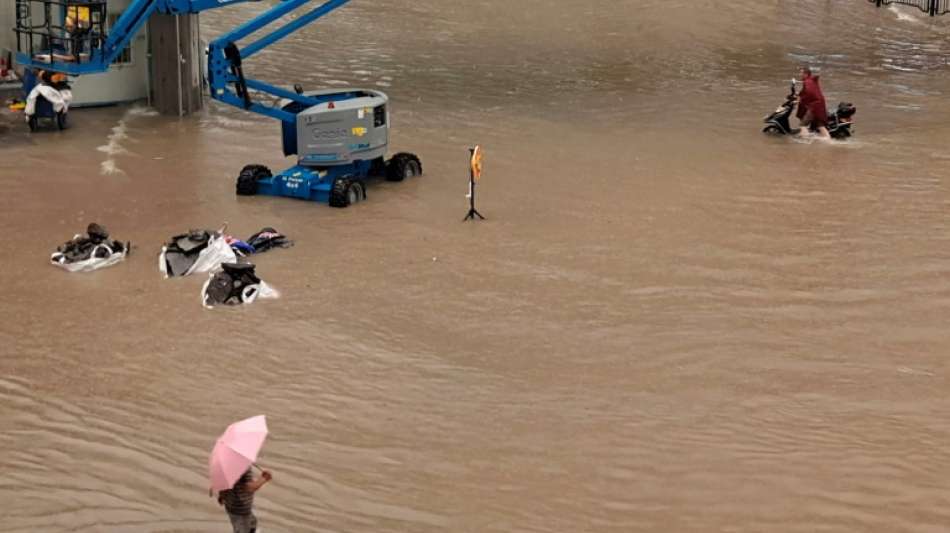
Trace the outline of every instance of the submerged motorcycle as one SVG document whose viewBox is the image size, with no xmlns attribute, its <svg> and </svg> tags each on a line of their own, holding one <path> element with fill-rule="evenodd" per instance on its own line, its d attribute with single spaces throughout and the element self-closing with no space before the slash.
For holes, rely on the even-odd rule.
<svg viewBox="0 0 950 533">
<path fill-rule="evenodd" d="M 791 85 L 791 90 L 784 103 L 779 106 L 774 112 L 764 118 L 766 125 L 762 131 L 766 133 L 780 135 L 794 135 L 799 133 L 802 128 L 793 128 L 790 124 L 790 118 L 798 102 L 798 94 L 797 94 L 794 79 Z M 844 139 L 852 136 L 853 116 L 856 112 L 856 108 L 852 103 L 841 102 L 834 112 L 828 114 L 826 126 L 831 137 L 835 139 Z"/>
</svg>

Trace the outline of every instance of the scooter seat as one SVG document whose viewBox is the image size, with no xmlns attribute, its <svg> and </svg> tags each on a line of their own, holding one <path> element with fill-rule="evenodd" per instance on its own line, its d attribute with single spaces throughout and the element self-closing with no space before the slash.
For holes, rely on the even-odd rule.
<svg viewBox="0 0 950 533">
<path fill-rule="evenodd" d="M 840 102 L 835 113 L 840 117 L 844 118 L 848 118 L 852 116 L 856 113 L 856 107 L 852 103 L 846 102 Z"/>
</svg>

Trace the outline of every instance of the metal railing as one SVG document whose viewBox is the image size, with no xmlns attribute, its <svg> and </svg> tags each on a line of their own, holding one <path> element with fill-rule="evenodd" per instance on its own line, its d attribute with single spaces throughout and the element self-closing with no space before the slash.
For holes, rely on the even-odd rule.
<svg viewBox="0 0 950 533">
<path fill-rule="evenodd" d="M 874 3 L 879 7 L 894 4 L 916 7 L 921 11 L 932 16 L 941 15 L 950 13 L 950 0 L 867 0 Z"/>
<path fill-rule="evenodd" d="M 100 47 L 105 37 L 105 21 L 106 7 L 105 0 L 16 0 L 16 25 L 13 30 L 16 34 L 17 52 L 25 54 L 42 63 L 51 63 L 55 61 L 64 61 L 80 63 L 89 58 L 92 51 Z"/>
</svg>

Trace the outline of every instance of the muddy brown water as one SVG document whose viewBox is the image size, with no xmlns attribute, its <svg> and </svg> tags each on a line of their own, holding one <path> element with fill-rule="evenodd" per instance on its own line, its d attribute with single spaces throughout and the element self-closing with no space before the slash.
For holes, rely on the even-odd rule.
<svg viewBox="0 0 950 533">
<path fill-rule="evenodd" d="M 393 100 L 393 149 L 419 152 L 427 175 L 406 182 L 371 186 L 368 202 L 344 211 L 284 198 L 235 198 L 233 178 L 246 162 L 283 166 L 276 122 L 217 105 L 187 120 L 155 116 L 140 106 L 76 111 L 66 132 L 30 135 L 7 115 L 0 130 L 0 218 L 4 251 L 0 269 L 0 530 L 11 532 L 229 531 L 224 514 L 206 494 L 206 457 L 218 432 L 235 419 L 266 413 L 272 432 L 260 460 L 276 477 L 256 499 L 263 531 L 674 532 L 942 532 L 950 528 L 950 418 L 947 317 L 950 310 L 950 102 L 949 21 L 852 0 L 539 2 L 357 1 L 247 63 L 258 78 L 313 87 L 359 85 L 386 90 Z M 272 225 L 296 239 L 296 246 L 258 257 L 258 273 L 282 291 L 282 298 L 239 309 L 205 311 L 198 302 L 202 277 L 163 280 L 155 258 L 162 240 L 189 227 L 214 227 L 224 222 L 240 237 Z M 834 145 L 767 138 L 759 133 L 761 117 L 780 103 L 798 63 L 820 64 L 828 101 L 850 100 L 858 106 L 856 138 Z M 51 249 L 94 220 L 137 247 L 122 266 L 87 275 L 68 275 L 43 263 Z M 487 151 L 479 197 L 485 222 L 464 224 L 467 146 L 478 141 Z M 213 36 L 266 7 L 254 2 L 202 17 L 205 34 Z"/>
</svg>

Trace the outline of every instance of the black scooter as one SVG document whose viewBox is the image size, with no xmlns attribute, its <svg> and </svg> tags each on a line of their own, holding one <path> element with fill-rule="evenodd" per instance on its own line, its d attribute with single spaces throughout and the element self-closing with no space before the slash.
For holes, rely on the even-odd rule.
<svg viewBox="0 0 950 533">
<path fill-rule="evenodd" d="M 769 134 L 780 135 L 797 135 L 802 128 L 794 128 L 790 126 L 790 117 L 797 104 L 798 97 L 793 79 L 790 91 L 784 103 L 764 119 L 766 125 L 762 131 Z M 831 137 L 835 139 L 844 139 L 852 136 L 852 117 L 856 112 L 856 108 L 852 103 L 841 102 L 833 113 L 828 114 L 826 126 Z"/>
</svg>

